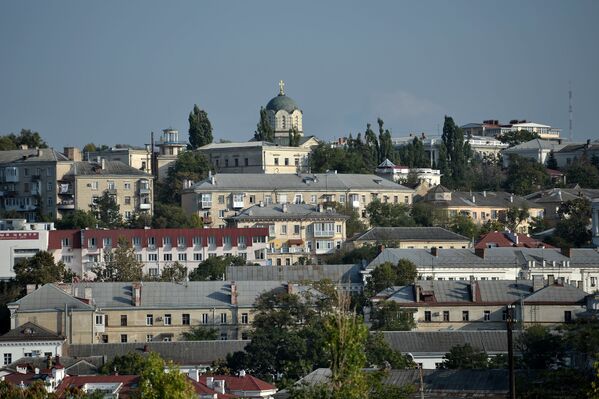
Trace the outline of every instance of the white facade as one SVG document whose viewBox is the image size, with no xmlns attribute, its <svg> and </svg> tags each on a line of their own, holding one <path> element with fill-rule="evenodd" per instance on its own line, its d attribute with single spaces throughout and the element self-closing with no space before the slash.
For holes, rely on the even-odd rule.
<svg viewBox="0 0 599 399">
<path fill-rule="evenodd" d="M 46 341 L 32 339 L 26 341 L 20 340 L 0 342 L 0 364 L 5 366 L 21 358 L 34 357 L 42 357 L 46 358 L 49 355 L 53 357 L 57 356 L 62 356 L 63 351 L 62 350 L 64 340 Z"/>
<path fill-rule="evenodd" d="M 15 277 L 14 266 L 21 260 L 33 257 L 37 252 L 46 250 L 48 246 L 49 229 L 53 229 L 53 223 L 26 223 L 25 220 L 16 219 L 12 220 L 0 220 L 0 280 L 7 280 Z"/>
</svg>

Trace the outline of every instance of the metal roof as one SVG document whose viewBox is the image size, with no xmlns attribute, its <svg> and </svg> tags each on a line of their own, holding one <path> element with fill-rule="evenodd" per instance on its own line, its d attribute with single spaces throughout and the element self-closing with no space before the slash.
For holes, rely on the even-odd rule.
<svg viewBox="0 0 599 399">
<path fill-rule="evenodd" d="M 64 311 L 66 306 L 70 310 L 93 310 L 93 307 L 74 297 L 68 294 L 53 284 L 47 284 L 13 303 L 19 306 L 18 312 L 29 311 L 53 310 Z"/>
<path fill-rule="evenodd" d="M 345 283 L 362 283 L 361 265 L 332 265 L 324 264 L 322 265 L 306 265 L 276 266 L 232 266 L 227 268 L 226 275 L 227 279 L 239 282 L 242 281 L 287 281 L 291 282 L 314 281 L 319 281 L 324 279 L 328 279 L 334 282 Z"/>
<path fill-rule="evenodd" d="M 388 331 L 382 332 L 385 340 L 390 346 L 394 350 L 404 353 L 433 353 L 444 354 L 450 351 L 454 346 L 459 345 L 469 344 L 474 348 L 488 352 L 495 353 L 502 353 L 507 352 L 507 331 L 500 331 Z M 516 337 L 520 332 L 513 332 Z"/>
<path fill-rule="evenodd" d="M 392 241 L 394 240 L 401 241 L 470 241 L 470 239 L 466 237 L 440 227 L 374 227 L 353 240 L 358 241 L 368 240 L 379 241 Z"/>
<path fill-rule="evenodd" d="M 66 156 L 52 148 L 43 148 L 39 149 L 31 148 L 33 149 L 17 150 L 12 150 L 0 151 L 0 164 L 11 163 L 24 163 L 37 162 L 60 161 L 66 161 L 70 160 Z"/>
<path fill-rule="evenodd" d="M 152 175 L 140 170 L 125 164 L 120 161 L 114 161 L 104 160 L 100 163 L 82 161 L 74 162 L 69 171 L 65 175 L 65 176 L 112 175 L 137 176 L 151 178 Z M 101 167 L 103 163 L 104 167 Z"/>
</svg>

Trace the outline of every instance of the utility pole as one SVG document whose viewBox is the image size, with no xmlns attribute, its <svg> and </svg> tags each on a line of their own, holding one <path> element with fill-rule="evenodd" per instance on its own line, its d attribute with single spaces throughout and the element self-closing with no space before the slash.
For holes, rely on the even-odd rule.
<svg viewBox="0 0 599 399">
<path fill-rule="evenodd" d="M 571 143 L 573 140 L 573 114 L 572 97 L 572 93 L 571 82 L 569 82 L 569 136 Z"/>
<path fill-rule="evenodd" d="M 513 332 L 514 312 L 515 308 L 514 305 L 507 305 L 506 319 L 507 329 L 508 358 L 508 364 L 509 386 L 509 399 L 516 399 L 515 378 L 514 362 L 513 343 Z"/>
</svg>

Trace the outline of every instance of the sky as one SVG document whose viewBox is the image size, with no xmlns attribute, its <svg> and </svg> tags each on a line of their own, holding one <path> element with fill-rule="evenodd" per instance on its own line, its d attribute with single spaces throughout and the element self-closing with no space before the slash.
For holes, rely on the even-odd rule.
<svg viewBox="0 0 599 399">
<path fill-rule="evenodd" d="M 35 130 L 54 148 L 90 143 L 142 145 L 149 142 L 149 134 L 173 126 L 187 140 L 188 116 L 195 103 L 207 112 L 216 138 L 247 142 L 252 136 L 259 118 L 259 109 L 278 93 L 278 80 L 285 80 L 285 91 L 303 110 L 304 132 L 327 140 L 364 131 L 367 124 L 382 118 L 394 137 L 423 132 L 434 135 L 442 128 L 444 115 L 451 115 L 458 125 L 490 119 L 525 119 L 561 128 L 563 136 L 568 137 L 568 90 L 570 81 L 573 90 L 574 140 L 599 139 L 596 117 L 599 106 L 599 1 L 473 1 L 225 1 L 92 1 L 0 0 L 0 134 L 17 133 L 23 128 Z"/>
</svg>

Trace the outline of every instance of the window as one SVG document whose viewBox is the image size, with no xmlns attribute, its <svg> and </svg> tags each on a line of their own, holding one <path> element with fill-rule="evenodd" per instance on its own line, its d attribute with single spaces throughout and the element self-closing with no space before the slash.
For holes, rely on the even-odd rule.
<svg viewBox="0 0 599 399">
<path fill-rule="evenodd" d="M 220 323 L 222 324 L 226 324 L 227 322 L 227 314 L 225 313 L 221 313 L 220 316 Z"/>
<path fill-rule="evenodd" d="M 265 195 L 264 197 L 264 201 L 266 205 L 272 204 L 272 196 L 270 195 Z"/>
<path fill-rule="evenodd" d="M 8 365 L 8 364 L 12 363 L 12 353 L 5 353 L 4 356 L 4 365 Z"/>
<path fill-rule="evenodd" d="M 287 233 L 287 225 L 283 224 L 282 226 L 281 224 L 281 233 L 282 235 L 286 235 Z"/>
<path fill-rule="evenodd" d="M 103 334 L 101 338 L 101 342 L 103 343 L 107 343 L 109 342 L 108 339 L 108 335 L 104 334 Z"/>
<path fill-rule="evenodd" d="M 153 324 L 153 314 L 147 314 L 146 317 L 146 325 L 148 326 L 152 326 Z"/>
<path fill-rule="evenodd" d="M 158 254 L 156 253 L 149 253 L 148 256 L 148 261 L 158 261 Z"/>
<path fill-rule="evenodd" d="M 218 211 L 219 217 L 220 219 L 225 218 L 225 210 L 220 210 Z"/>
<path fill-rule="evenodd" d="M 112 239 L 110 237 L 107 237 L 103 238 L 103 246 L 106 248 L 110 248 L 112 245 Z"/>
<path fill-rule="evenodd" d="M 249 166 L 249 159 L 247 158 L 244 159 L 245 166 Z"/>
<path fill-rule="evenodd" d="M 215 236 L 209 236 L 208 239 L 208 245 L 212 246 L 216 245 L 216 240 Z"/>
<path fill-rule="evenodd" d="M 304 201 L 303 200 L 302 194 L 296 194 L 294 198 L 294 203 L 296 204 L 300 204 Z"/>
<path fill-rule="evenodd" d="M 341 203 L 345 203 L 346 201 L 346 195 L 344 194 L 340 194 L 339 198 L 339 202 Z"/>
<path fill-rule="evenodd" d="M 61 239 L 61 247 L 70 247 L 70 242 L 69 238 L 65 238 Z"/>
<path fill-rule="evenodd" d="M 274 163 L 275 165 L 279 165 L 279 158 L 277 157 L 274 158 Z"/>
<path fill-rule="evenodd" d="M 24 357 L 32 357 L 33 355 L 33 353 L 31 352 L 26 352 L 25 354 L 24 352 Z"/>
<path fill-rule="evenodd" d="M 179 253 L 178 256 L 178 260 L 181 261 L 187 261 L 187 254 L 185 253 Z"/>
<path fill-rule="evenodd" d="M 193 256 L 193 260 L 196 261 L 202 261 L 202 253 L 194 253 Z"/>
<path fill-rule="evenodd" d="M 229 160 L 227 159 L 225 159 L 225 167 L 228 167 L 229 165 Z"/>
<path fill-rule="evenodd" d="M 443 311 L 443 321 L 445 322 L 449 322 L 450 320 L 450 312 L 448 311 Z"/>
<path fill-rule="evenodd" d="M 465 321 L 469 321 L 469 311 L 462 311 L 462 320 Z"/>
<path fill-rule="evenodd" d="M 223 236 L 223 245 L 226 246 L 231 246 L 231 241 L 232 243 L 231 236 Z"/>
<path fill-rule="evenodd" d="M 66 264 L 68 264 L 72 263 L 73 259 L 73 256 L 69 255 L 63 255 L 62 258 L 62 262 Z"/>
<path fill-rule="evenodd" d="M 110 190 L 114 190 L 116 188 L 115 183 L 114 181 L 109 181 L 111 180 L 107 181 L 107 188 Z"/>
<path fill-rule="evenodd" d="M 164 319 L 164 325 L 171 325 L 172 319 L 171 314 L 165 314 Z"/>
<path fill-rule="evenodd" d="M 484 312 L 484 316 L 483 320 L 486 321 L 490 321 L 490 311 L 486 310 Z"/>
<path fill-rule="evenodd" d="M 149 249 L 154 249 L 156 244 L 156 242 L 155 237 L 148 237 L 148 245 Z"/>
<path fill-rule="evenodd" d="M 96 325 L 103 325 L 104 323 L 104 316 L 102 315 L 96 315 L 95 318 Z"/>
<path fill-rule="evenodd" d="M 225 196 L 223 195 L 219 195 L 218 198 L 218 203 L 220 204 L 224 204 L 225 202 Z"/>
<path fill-rule="evenodd" d="M 249 316 L 248 313 L 242 313 L 241 318 L 241 323 L 244 324 L 248 324 L 248 320 Z"/>
<path fill-rule="evenodd" d="M 182 325 L 190 325 L 190 314 L 182 314 Z"/>
<path fill-rule="evenodd" d="M 164 261 L 172 261 L 172 254 L 170 253 L 165 253 L 164 256 Z"/>
<path fill-rule="evenodd" d="M 164 237 L 163 238 L 163 246 L 168 247 L 172 245 L 171 237 L 167 236 L 166 236 Z"/>
<path fill-rule="evenodd" d="M 289 158 L 284 158 L 284 162 L 285 166 L 289 166 Z"/>
<path fill-rule="evenodd" d="M 123 326 L 127 326 L 127 315 L 121 315 L 120 318 L 120 325 Z"/>
<path fill-rule="evenodd" d="M 202 245 L 202 241 L 201 237 L 197 236 L 194 236 L 193 239 L 193 245 L 196 246 L 200 246 Z"/>
<path fill-rule="evenodd" d="M 153 335 L 149 334 L 147 334 L 146 337 L 146 342 L 151 342 L 153 339 Z"/>
<path fill-rule="evenodd" d="M 238 158 L 234 158 L 234 166 L 237 167 L 239 166 L 239 160 Z"/>
<path fill-rule="evenodd" d="M 281 204 L 283 204 L 287 203 L 287 194 L 279 194 L 279 201 L 277 201 Z"/>
<path fill-rule="evenodd" d="M 227 337 L 228 339 L 227 333 L 221 333 L 220 338 L 220 340 L 227 340 Z"/>
<path fill-rule="evenodd" d="M 597 283 L 597 277 L 590 277 L 590 286 L 592 287 L 596 287 Z"/>
<path fill-rule="evenodd" d="M 567 322 L 571 322 L 572 320 L 572 315 L 571 311 L 564 311 L 564 321 Z"/>
<path fill-rule="evenodd" d="M 124 204 L 126 205 L 130 205 L 131 203 L 131 197 L 129 196 L 125 196 L 124 200 Z"/>
<path fill-rule="evenodd" d="M 317 196 L 315 195 L 311 195 L 311 202 L 312 204 L 316 204 L 317 202 Z"/>
<path fill-rule="evenodd" d="M 341 224 L 337 224 L 336 227 L 336 232 L 338 233 L 342 233 L 342 226 Z"/>
<path fill-rule="evenodd" d="M 424 321 L 426 322 L 430 322 L 432 321 L 431 312 L 432 311 L 425 311 L 424 314 Z"/>
<path fill-rule="evenodd" d="M 295 158 L 294 161 L 294 163 L 296 167 L 299 166 L 299 160 L 300 162 L 299 158 Z"/>
<path fill-rule="evenodd" d="M 300 233 L 300 225 L 294 225 L 294 233 L 295 235 L 299 235 Z"/>
<path fill-rule="evenodd" d="M 120 342 L 122 343 L 126 343 L 128 342 L 128 338 L 126 334 L 121 334 L 120 337 Z"/>
<path fill-rule="evenodd" d="M 131 188 L 131 183 L 129 182 L 124 182 L 124 189 L 126 190 L 130 190 Z"/>
<path fill-rule="evenodd" d="M 203 313 L 202 316 L 202 324 L 208 324 L 209 322 L 209 315 L 207 313 Z"/>
<path fill-rule="evenodd" d="M 135 247 L 140 247 L 141 245 L 141 237 L 133 237 L 132 240 L 132 245 Z"/>
<path fill-rule="evenodd" d="M 238 248 L 245 248 L 246 246 L 246 237 L 244 236 L 239 236 L 237 240 L 237 244 Z"/>
</svg>

